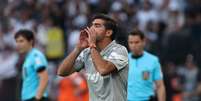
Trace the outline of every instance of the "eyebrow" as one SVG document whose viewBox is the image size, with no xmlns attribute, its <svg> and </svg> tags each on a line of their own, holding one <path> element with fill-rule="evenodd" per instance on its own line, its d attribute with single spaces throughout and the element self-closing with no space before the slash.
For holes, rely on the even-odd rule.
<svg viewBox="0 0 201 101">
<path fill-rule="evenodd" d="M 97 23 L 92 23 L 92 25 L 101 25 L 103 24 Z"/>
</svg>

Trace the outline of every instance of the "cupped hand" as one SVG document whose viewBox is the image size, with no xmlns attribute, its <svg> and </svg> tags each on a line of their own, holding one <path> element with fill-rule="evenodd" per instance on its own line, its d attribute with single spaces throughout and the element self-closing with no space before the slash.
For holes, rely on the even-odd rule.
<svg viewBox="0 0 201 101">
<path fill-rule="evenodd" d="M 89 45 L 92 44 L 96 44 L 96 33 L 95 29 L 91 27 L 92 28 L 86 27 L 88 28 L 84 29 L 87 33 L 88 37 L 88 41 Z"/>
<path fill-rule="evenodd" d="M 88 47 L 89 46 L 88 39 L 88 35 L 86 31 L 85 30 L 81 30 L 80 32 L 79 41 L 80 42 L 78 42 L 76 47 L 80 49 L 81 50 L 82 50 Z"/>
</svg>

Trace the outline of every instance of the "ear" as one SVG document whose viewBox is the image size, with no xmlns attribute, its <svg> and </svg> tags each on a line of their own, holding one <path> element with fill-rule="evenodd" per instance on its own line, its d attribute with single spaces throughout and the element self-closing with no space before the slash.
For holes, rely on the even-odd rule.
<svg viewBox="0 0 201 101">
<path fill-rule="evenodd" d="M 106 36 L 110 37 L 111 36 L 112 36 L 113 31 L 111 30 L 107 30 L 106 32 Z"/>
<path fill-rule="evenodd" d="M 30 43 L 33 47 L 34 45 L 34 41 L 32 40 L 31 39 Z"/>
<path fill-rule="evenodd" d="M 143 45 L 144 47 L 147 41 L 147 39 L 145 38 L 141 40 L 143 41 Z"/>
</svg>

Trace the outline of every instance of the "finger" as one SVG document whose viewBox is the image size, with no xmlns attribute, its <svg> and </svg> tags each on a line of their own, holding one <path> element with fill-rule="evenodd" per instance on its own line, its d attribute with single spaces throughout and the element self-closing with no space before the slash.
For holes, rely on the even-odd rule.
<svg viewBox="0 0 201 101">
<path fill-rule="evenodd" d="M 87 38 L 88 36 L 86 31 L 85 30 L 81 30 L 80 33 L 79 39 L 82 40 L 88 39 Z"/>
<path fill-rule="evenodd" d="M 92 37 L 96 37 L 96 32 L 94 28 L 93 27 L 89 27 L 91 28 L 88 28 L 90 32 L 91 36 Z"/>
<path fill-rule="evenodd" d="M 88 33 L 84 30 L 83 29 L 84 33 L 83 31 L 85 37 L 88 38 Z"/>
<path fill-rule="evenodd" d="M 93 28 L 91 28 L 92 34 L 95 35 L 96 35 L 95 29 Z"/>
<path fill-rule="evenodd" d="M 87 29 L 90 33 L 88 34 L 92 35 L 93 34 L 93 30 L 92 32 L 91 28 L 87 27 Z"/>
<path fill-rule="evenodd" d="M 87 34 L 85 30 L 81 30 L 80 33 L 82 36 L 87 36 Z"/>
<path fill-rule="evenodd" d="M 86 32 L 88 36 L 88 38 L 86 39 L 89 43 L 91 39 L 91 35 L 87 27 L 86 29 L 84 29 Z"/>
<path fill-rule="evenodd" d="M 89 30 L 87 28 L 83 30 L 87 31 L 86 32 L 89 38 L 91 37 Z"/>
<path fill-rule="evenodd" d="M 84 31 L 82 29 L 80 32 L 80 38 L 83 38 L 84 36 Z"/>
</svg>

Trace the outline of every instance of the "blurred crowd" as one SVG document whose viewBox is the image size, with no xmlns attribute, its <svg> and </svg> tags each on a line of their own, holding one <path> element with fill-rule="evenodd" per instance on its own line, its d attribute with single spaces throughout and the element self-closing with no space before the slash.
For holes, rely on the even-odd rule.
<svg viewBox="0 0 201 101">
<path fill-rule="evenodd" d="M 77 73 L 67 78 L 63 78 L 56 76 L 56 73 L 58 65 L 61 61 L 74 47 L 79 36 L 79 31 L 89 25 L 90 20 L 93 15 L 97 13 L 104 13 L 113 17 L 118 23 L 118 24 L 123 30 L 118 32 L 116 38 L 117 42 L 127 46 L 127 34 L 134 28 L 138 28 L 144 32 L 147 38 L 147 43 L 146 50 L 159 56 L 161 61 L 164 74 L 168 101 L 197 101 L 195 97 L 190 97 L 182 95 L 183 92 L 191 92 L 195 90 L 198 82 L 197 80 L 199 72 L 201 68 L 201 0 L 0 0 L 0 101 L 17 101 L 19 100 L 21 80 L 21 65 L 23 60 L 23 56 L 16 53 L 15 46 L 14 33 L 20 29 L 29 29 L 35 32 L 37 42 L 35 46 L 45 53 L 49 63 L 48 70 L 50 77 L 49 88 L 49 98 L 53 101 L 87 101 L 88 90 L 85 79 L 82 73 Z"/>
</svg>

